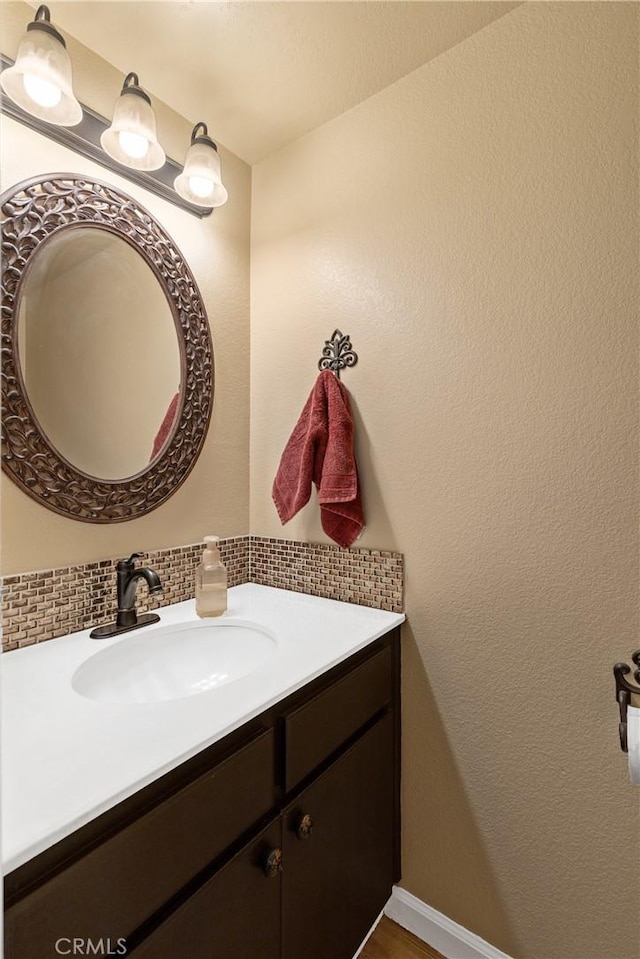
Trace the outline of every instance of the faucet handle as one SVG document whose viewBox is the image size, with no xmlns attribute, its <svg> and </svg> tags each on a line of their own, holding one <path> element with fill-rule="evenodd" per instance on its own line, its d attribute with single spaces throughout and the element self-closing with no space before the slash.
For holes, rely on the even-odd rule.
<svg viewBox="0 0 640 959">
<path fill-rule="evenodd" d="M 128 560 L 123 559 L 117 562 L 117 569 L 125 569 L 133 567 L 136 559 L 141 558 L 146 554 L 140 552 L 133 552 Z"/>
</svg>

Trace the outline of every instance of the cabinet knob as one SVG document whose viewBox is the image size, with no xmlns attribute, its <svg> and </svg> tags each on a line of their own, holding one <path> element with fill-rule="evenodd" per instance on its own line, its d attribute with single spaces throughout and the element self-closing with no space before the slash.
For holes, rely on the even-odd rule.
<svg viewBox="0 0 640 959">
<path fill-rule="evenodd" d="M 313 830 L 313 822 L 312 817 L 308 814 L 302 814 L 297 821 L 295 829 L 298 840 L 305 840 L 309 838 Z"/>
<path fill-rule="evenodd" d="M 263 869 L 264 875 L 268 878 L 276 878 L 281 871 L 282 873 L 282 849 L 278 848 L 274 848 L 267 853 L 263 862 Z"/>
</svg>

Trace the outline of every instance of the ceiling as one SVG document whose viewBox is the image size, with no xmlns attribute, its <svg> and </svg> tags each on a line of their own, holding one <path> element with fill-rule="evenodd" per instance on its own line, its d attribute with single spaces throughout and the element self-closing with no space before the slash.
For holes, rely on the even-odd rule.
<svg viewBox="0 0 640 959">
<path fill-rule="evenodd" d="M 308 2 L 165 0 L 57 0 L 51 5 L 53 22 L 124 73 L 135 70 L 143 87 L 192 122 L 206 121 L 211 136 L 250 165 L 368 98 L 466 38 L 520 4 L 516 2 L 413 0 L 371 0 Z"/>
</svg>

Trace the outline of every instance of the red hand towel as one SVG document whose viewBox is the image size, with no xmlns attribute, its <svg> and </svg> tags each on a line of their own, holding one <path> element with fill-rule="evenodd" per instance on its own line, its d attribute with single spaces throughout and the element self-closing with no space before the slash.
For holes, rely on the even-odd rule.
<svg viewBox="0 0 640 959">
<path fill-rule="evenodd" d="M 349 547 L 360 534 L 364 526 L 364 521 L 353 439 L 353 423 L 347 390 L 329 370 L 320 373 L 296 425 L 284 449 L 272 489 L 272 496 L 282 523 L 288 522 L 310 499 L 312 481 L 317 487 L 322 526 L 327 535 L 342 547 Z"/>
<path fill-rule="evenodd" d="M 176 393 L 170 403 L 154 441 L 151 456 L 149 462 L 153 461 L 164 445 L 172 427 L 176 416 L 179 398 L 179 393 Z"/>
</svg>

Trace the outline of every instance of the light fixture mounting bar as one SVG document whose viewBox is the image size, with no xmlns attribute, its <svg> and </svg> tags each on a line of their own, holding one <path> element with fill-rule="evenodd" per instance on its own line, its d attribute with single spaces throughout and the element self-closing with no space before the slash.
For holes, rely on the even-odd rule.
<svg viewBox="0 0 640 959">
<path fill-rule="evenodd" d="M 81 103 L 83 117 L 80 123 L 73 127 L 54 126 L 29 114 L 14 103 L 6 96 L 2 96 L 2 113 L 56 142 L 91 160 L 146 189 L 158 196 L 199 218 L 208 217 L 213 209 L 194 205 L 181 197 L 174 188 L 174 180 L 182 171 L 182 167 L 175 161 L 167 157 L 164 166 L 155 171 L 140 171 L 128 168 L 112 160 L 104 151 L 100 143 L 100 136 L 110 125 L 107 119 Z M 14 61 L 0 53 L 0 65 L 3 70 L 13 65 Z"/>
</svg>

